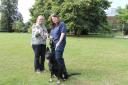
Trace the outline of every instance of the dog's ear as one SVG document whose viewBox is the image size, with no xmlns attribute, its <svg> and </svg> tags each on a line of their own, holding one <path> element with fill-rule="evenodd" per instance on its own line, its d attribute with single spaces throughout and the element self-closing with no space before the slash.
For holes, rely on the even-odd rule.
<svg viewBox="0 0 128 85">
<path fill-rule="evenodd" d="M 46 47 L 46 51 L 49 51 L 50 50 L 49 47 Z"/>
<path fill-rule="evenodd" d="M 49 44 L 52 45 L 53 43 L 52 39 L 50 39 Z"/>
<path fill-rule="evenodd" d="M 48 47 L 46 47 L 46 51 L 45 55 L 46 59 L 49 59 L 51 54 L 50 48 Z"/>
</svg>

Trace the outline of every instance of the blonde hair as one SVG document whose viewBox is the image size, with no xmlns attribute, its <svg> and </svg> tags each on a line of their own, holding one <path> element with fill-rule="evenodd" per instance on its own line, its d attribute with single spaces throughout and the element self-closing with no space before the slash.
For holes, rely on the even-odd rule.
<svg viewBox="0 0 128 85">
<path fill-rule="evenodd" d="M 44 16 L 40 15 L 39 15 L 36 20 L 37 21 L 41 18 L 45 19 L 44 18 Z"/>
</svg>

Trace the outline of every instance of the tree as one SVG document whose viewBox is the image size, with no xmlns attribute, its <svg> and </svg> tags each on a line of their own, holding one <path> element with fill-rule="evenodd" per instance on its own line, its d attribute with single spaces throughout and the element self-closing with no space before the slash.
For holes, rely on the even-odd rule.
<svg viewBox="0 0 128 85">
<path fill-rule="evenodd" d="M 18 7 L 17 9 L 18 4 L 18 0 L 1 0 L 1 5 L 0 10 L 1 16 L 0 25 L 1 23 L 0 31 L 12 32 L 13 31 L 12 28 L 13 22 L 17 20 L 22 20 L 22 16 L 21 13 L 18 12 Z"/>
<path fill-rule="evenodd" d="M 68 26 L 68 29 L 72 31 L 73 29 L 75 32 L 75 34 L 79 34 L 84 30 L 85 30 L 87 35 L 89 31 L 90 32 L 98 32 L 102 26 L 102 29 L 105 23 L 106 25 L 107 21 L 106 14 L 104 10 L 108 8 L 109 6 L 110 8 L 110 2 L 107 0 L 36 0 L 35 4 L 33 6 L 30 10 L 31 16 L 32 16 L 31 20 L 34 21 L 35 21 L 36 17 L 40 14 L 44 15 L 46 18 L 47 21 L 48 19 L 48 17 L 53 13 L 60 15 L 63 20 L 65 21 Z M 47 26 L 48 24 L 50 22 L 47 22 Z"/>
<path fill-rule="evenodd" d="M 128 6 L 127 4 L 125 8 L 123 8 L 119 7 L 117 11 L 118 12 L 117 17 L 120 21 L 122 25 L 122 32 L 125 34 L 128 34 L 128 29 L 127 24 L 128 26 Z M 125 32 L 123 32 L 123 31 L 124 31 Z"/>
<path fill-rule="evenodd" d="M 127 23 L 128 21 L 128 5 L 126 5 L 126 7 L 124 9 L 119 7 L 117 11 L 118 12 L 117 16 L 119 20 L 120 19 L 121 22 Z"/>
<path fill-rule="evenodd" d="M 45 17 L 46 23 L 47 28 L 48 27 L 49 21 L 48 20 L 51 13 L 52 4 L 52 0 L 36 0 L 35 3 L 29 11 L 30 11 L 31 18 L 31 22 L 34 23 L 35 23 L 36 19 L 39 15 L 43 15 Z"/>
<path fill-rule="evenodd" d="M 24 24 L 24 32 L 29 32 L 29 31 L 31 27 L 31 22 L 29 21 L 25 23 Z"/>
<path fill-rule="evenodd" d="M 62 17 L 63 19 L 64 17 L 65 22 L 69 24 L 68 25 L 71 30 L 73 29 L 75 30 L 75 34 L 80 34 L 80 31 L 85 30 L 86 30 L 86 33 L 91 32 L 98 32 L 100 27 L 104 25 L 103 24 L 107 23 L 107 21 L 106 14 L 104 10 L 108 8 L 109 6 L 110 8 L 110 2 L 109 2 L 106 0 L 83 0 L 77 1 L 79 0 L 75 1 L 77 0 L 71 0 L 67 2 L 64 2 L 62 5 L 62 10 L 61 8 L 60 14 Z"/>
<path fill-rule="evenodd" d="M 12 26 L 12 29 L 16 32 L 25 32 L 26 30 L 24 28 L 24 23 L 22 21 L 18 20 L 16 22 L 15 20 Z"/>
</svg>

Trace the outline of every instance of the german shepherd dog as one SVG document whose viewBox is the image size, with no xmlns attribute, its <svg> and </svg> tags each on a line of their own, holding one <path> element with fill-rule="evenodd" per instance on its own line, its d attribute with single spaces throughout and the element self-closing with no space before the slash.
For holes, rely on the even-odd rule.
<svg viewBox="0 0 128 85">
<path fill-rule="evenodd" d="M 52 40 L 50 40 L 50 49 L 48 46 L 46 49 L 46 55 L 45 56 L 48 62 L 49 69 L 51 73 L 51 76 L 49 81 L 51 82 L 54 80 L 52 80 L 55 75 L 57 78 L 57 85 L 61 84 L 60 83 L 60 79 L 64 80 L 65 78 L 65 76 L 63 74 L 63 70 L 62 69 L 57 62 L 55 58 L 55 50 L 54 45 Z"/>
</svg>

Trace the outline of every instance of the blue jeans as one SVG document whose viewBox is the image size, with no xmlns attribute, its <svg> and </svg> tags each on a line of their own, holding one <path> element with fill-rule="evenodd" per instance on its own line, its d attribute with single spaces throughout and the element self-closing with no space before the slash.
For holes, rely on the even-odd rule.
<svg viewBox="0 0 128 85">
<path fill-rule="evenodd" d="M 63 74 L 67 75 L 67 71 L 64 60 L 63 56 L 64 50 L 66 43 L 61 43 L 57 48 L 55 51 L 55 58 L 57 61 L 57 62 L 63 71 Z M 54 43 L 54 47 L 56 44 L 57 43 Z"/>
<path fill-rule="evenodd" d="M 32 45 L 32 46 L 34 53 L 35 57 L 34 58 L 34 65 L 35 71 L 38 70 L 43 71 L 44 69 L 45 56 L 46 46 L 47 45 L 40 44 L 38 45 Z"/>
<path fill-rule="evenodd" d="M 67 74 L 67 72 L 64 60 L 63 55 L 63 51 L 60 51 L 56 50 L 55 53 L 55 57 L 57 61 L 57 62 L 63 71 L 64 74 Z"/>
</svg>

